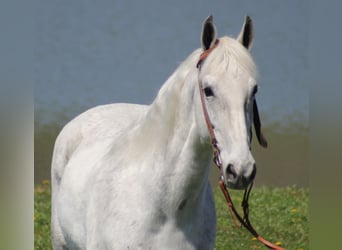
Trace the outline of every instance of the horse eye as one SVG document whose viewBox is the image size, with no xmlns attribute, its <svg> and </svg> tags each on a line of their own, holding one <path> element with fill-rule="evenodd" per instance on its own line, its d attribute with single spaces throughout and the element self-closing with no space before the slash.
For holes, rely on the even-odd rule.
<svg viewBox="0 0 342 250">
<path fill-rule="evenodd" d="M 258 89 L 258 85 L 255 85 L 252 92 L 252 96 L 253 96 L 257 93 Z"/>
<path fill-rule="evenodd" d="M 206 87 L 204 88 L 204 92 L 206 96 L 207 97 L 214 96 L 212 89 L 210 87 Z"/>
</svg>

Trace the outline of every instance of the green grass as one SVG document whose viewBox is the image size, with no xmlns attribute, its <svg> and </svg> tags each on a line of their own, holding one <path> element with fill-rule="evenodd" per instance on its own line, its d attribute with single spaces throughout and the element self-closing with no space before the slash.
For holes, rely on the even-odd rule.
<svg viewBox="0 0 342 250">
<path fill-rule="evenodd" d="M 266 239 L 274 243 L 276 243 L 287 249 L 292 250 L 309 249 L 309 235 L 308 208 L 308 190 L 294 187 L 280 188 L 265 188 L 254 188 L 251 193 L 249 201 L 250 213 L 250 221 L 258 233 Z M 233 223 L 224 198 L 220 190 L 216 190 L 215 195 L 215 199 L 217 215 L 217 230 L 216 249 L 268 249 L 253 238 L 251 234 L 246 229 L 237 227 Z M 241 204 L 243 191 L 230 191 L 235 205 Z"/>
<path fill-rule="evenodd" d="M 251 193 L 249 202 L 250 204 L 250 220 L 258 233 L 271 242 L 276 243 L 289 250 L 304 250 L 309 249 L 309 240 L 308 236 L 309 232 L 308 213 L 308 190 L 295 187 L 289 187 L 285 188 L 254 188 Z M 221 250 L 258 249 L 268 249 L 255 240 L 252 236 L 246 229 L 237 227 L 233 223 L 223 196 L 218 188 L 215 192 L 215 199 L 217 215 L 217 232 L 216 245 L 215 249 Z M 34 217 L 35 237 L 35 249 L 51 249 L 50 232 L 50 184 L 47 180 L 41 184 L 35 186 L 35 201 L 34 205 L 35 213 Z M 239 191 L 230 191 L 236 205 L 241 203 L 243 192 Z"/>
<path fill-rule="evenodd" d="M 51 211 L 50 213 L 51 205 L 51 190 L 49 181 L 43 181 L 43 183 L 39 185 L 35 185 L 34 196 L 34 245 L 35 245 L 34 249 L 41 250 L 45 250 L 52 249 L 51 245 L 50 232 L 50 221 Z"/>
</svg>

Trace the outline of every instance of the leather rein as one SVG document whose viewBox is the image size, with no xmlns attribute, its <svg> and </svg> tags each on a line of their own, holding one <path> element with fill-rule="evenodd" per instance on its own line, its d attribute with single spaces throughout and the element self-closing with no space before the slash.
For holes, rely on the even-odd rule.
<svg viewBox="0 0 342 250">
<path fill-rule="evenodd" d="M 253 183 L 248 187 L 245 190 L 242 203 L 241 205 L 243 210 L 243 217 L 239 215 L 234 205 L 229 193 L 228 189 L 223 180 L 223 170 L 220 152 L 212 123 L 211 123 L 205 102 L 204 91 L 202 82 L 199 75 L 201 68 L 203 62 L 208 56 L 219 44 L 218 38 L 212 46 L 201 54 L 198 62 L 196 67 L 198 68 L 198 80 L 199 90 L 202 108 L 210 137 L 213 150 L 213 160 L 215 164 L 219 169 L 221 173 L 219 185 L 223 193 L 232 216 L 236 225 L 238 225 L 237 220 L 258 240 L 270 249 L 279 250 L 285 250 L 285 249 L 272 243 L 268 241 L 258 234 L 254 228 L 251 224 L 249 220 L 249 207 L 248 203 L 249 195 L 253 185 Z M 261 132 L 261 125 L 258 111 L 255 99 L 254 101 L 253 106 L 253 119 L 258 141 L 262 146 L 267 147 L 267 142 L 262 133 Z"/>
</svg>

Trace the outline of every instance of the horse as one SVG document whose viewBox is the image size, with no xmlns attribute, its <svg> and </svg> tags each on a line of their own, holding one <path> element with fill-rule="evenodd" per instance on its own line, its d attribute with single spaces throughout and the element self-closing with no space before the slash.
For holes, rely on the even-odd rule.
<svg viewBox="0 0 342 250">
<path fill-rule="evenodd" d="M 152 104 L 146 105 L 118 103 L 100 106 L 90 109 L 73 119 L 62 129 L 55 142 L 51 170 L 52 193 L 51 224 L 52 246 L 56 249 L 214 249 L 216 232 L 216 214 L 212 190 L 209 180 L 211 161 L 215 149 L 219 151 L 222 179 L 229 188 L 244 189 L 252 183 L 256 175 L 256 162 L 251 152 L 252 126 L 254 121 L 255 129 L 260 143 L 260 122 L 255 117 L 256 104 L 255 97 L 258 87 L 257 82 L 258 72 L 249 50 L 252 44 L 254 31 L 251 18 L 247 16 L 237 39 L 226 36 L 219 38 L 211 15 L 202 23 L 201 40 L 201 48 L 195 50 L 184 60 L 162 86 Z M 215 143 L 213 144 L 208 128 L 215 134 Z M 203 113 L 203 104 L 207 112 Z"/>
</svg>

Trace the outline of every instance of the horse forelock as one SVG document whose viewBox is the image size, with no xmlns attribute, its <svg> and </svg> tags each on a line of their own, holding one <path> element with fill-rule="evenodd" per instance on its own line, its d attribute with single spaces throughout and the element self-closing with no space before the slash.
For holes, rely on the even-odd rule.
<svg viewBox="0 0 342 250">
<path fill-rule="evenodd" d="M 203 71 L 211 73 L 209 74 L 214 74 L 225 71 L 229 71 L 233 72 L 242 71 L 248 74 L 255 79 L 259 78 L 256 66 L 253 59 L 248 50 L 241 45 L 238 41 L 232 38 L 228 37 L 221 37 L 218 46 L 212 52 L 208 57 L 205 62 L 203 67 Z"/>
</svg>

